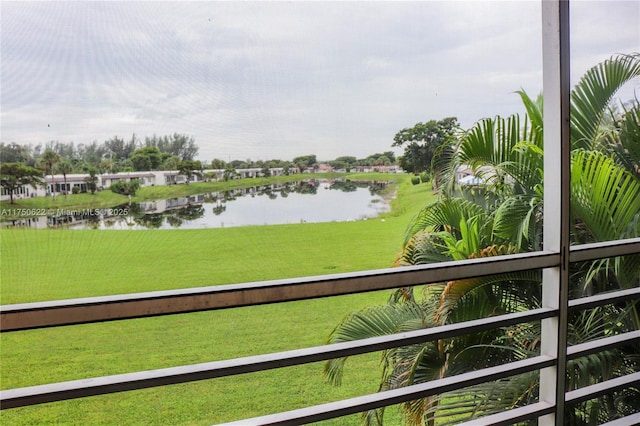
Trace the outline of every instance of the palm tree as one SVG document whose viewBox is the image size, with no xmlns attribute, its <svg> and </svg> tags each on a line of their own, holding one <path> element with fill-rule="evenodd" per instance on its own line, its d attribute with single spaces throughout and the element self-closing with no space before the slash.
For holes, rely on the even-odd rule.
<svg viewBox="0 0 640 426">
<path fill-rule="evenodd" d="M 69 161 L 65 159 L 60 162 L 57 167 L 57 171 L 63 175 L 64 182 L 64 186 L 65 190 L 64 191 L 65 199 L 69 198 L 68 197 L 67 182 L 67 175 L 72 173 L 73 171 L 73 166 L 70 161 Z"/>
<path fill-rule="evenodd" d="M 441 199 L 423 208 L 407 229 L 404 248 L 397 261 L 397 266 L 498 255 L 541 249 L 542 239 L 543 179 L 542 98 L 533 99 L 520 91 L 527 115 L 482 120 L 461 137 L 443 168 Z M 640 179 L 637 171 L 639 163 L 640 105 L 636 100 L 620 117 L 607 117 L 608 106 L 616 92 L 623 84 L 640 75 L 640 54 L 615 56 L 588 71 L 571 93 L 572 146 L 571 185 L 572 243 L 582 243 L 640 236 Z M 399 289 L 391 295 L 389 303 L 351 314 L 330 334 L 329 343 L 346 341 L 458 322 L 541 306 L 540 272 L 528 271 L 424 286 L 422 297 L 414 297 L 414 289 Z M 521 324 L 506 329 L 388 350 L 383 353 L 383 372 L 379 390 L 396 388 L 524 358 L 539 351 L 539 324 Z M 496 383 L 480 385 L 452 395 L 428 398 L 404 404 L 403 411 L 408 424 L 429 424 L 452 415 L 472 417 L 503 411 L 536 400 L 538 382 L 536 375 L 530 374 Z M 640 255 L 606 259 L 587 265 L 572 265 L 571 293 L 574 298 L 602 291 L 640 285 Z M 575 314 L 570 318 L 569 339 L 573 344 L 588 341 L 608 333 L 640 329 L 638 307 L 613 306 Z M 639 347 L 613 350 L 568 364 L 568 383 L 572 389 L 613 377 L 623 369 L 640 369 Z M 605 421 L 633 404 L 637 407 L 640 395 L 629 398 L 599 399 L 568 414 L 567 423 L 594 420 Z M 456 185 L 455 171 L 463 165 L 471 167 L 486 185 L 472 190 Z M 325 373 L 332 383 L 340 383 L 346 358 L 326 362 Z M 363 415 L 366 424 L 382 424 L 383 410 L 374 410 Z"/>
<path fill-rule="evenodd" d="M 52 178 L 52 199 L 55 200 L 55 194 L 56 190 L 55 185 L 54 168 L 56 164 L 60 161 L 60 155 L 51 149 L 46 149 L 42 155 L 41 160 L 45 166 Z"/>
</svg>

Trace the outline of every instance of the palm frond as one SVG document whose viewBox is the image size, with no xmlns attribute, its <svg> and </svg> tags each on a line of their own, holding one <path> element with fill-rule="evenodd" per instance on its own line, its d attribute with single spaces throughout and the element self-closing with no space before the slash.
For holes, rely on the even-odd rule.
<svg viewBox="0 0 640 426">
<path fill-rule="evenodd" d="M 425 316 L 420 306 L 415 303 L 399 303 L 370 307 L 363 310 L 349 315 L 333 330 L 328 339 L 327 343 L 333 343 L 346 342 L 396 333 L 404 323 L 411 320 L 418 319 L 423 328 L 432 325 L 432 319 Z M 325 362 L 323 373 L 331 383 L 338 385 L 341 383 L 343 369 L 347 358 L 343 357 Z"/>
<path fill-rule="evenodd" d="M 628 170 L 631 174 L 640 180 L 640 104 L 637 100 L 629 109 L 625 109 L 624 114 L 618 124 L 617 132 L 607 135 L 607 147 L 614 155 L 616 161 Z"/>
<path fill-rule="evenodd" d="M 540 249 L 541 244 L 542 220 L 541 222 L 542 206 L 542 198 L 537 195 L 520 195 L 506 199 L 496 210 L 493 229 L 494 235 L 503 241 L 514 243 L 521 251 L 536 250 Z"/>
<path fill-rule="evenodd" d="M 571 94 L 571 139 L 573 148 L 591 149 L 596 146 L 602 134 L 600 130 L 609 103 L 619 89 L 633 78 L 640 76 L 640 54 L 631 54 L 629 55 L 617 55 L 595 66 L 586 72 L 574 89 Z"/>
<path fill-rule="evenodd" d="M 521 142 L 529 142 L 535 146 L 542 147 L 542 138 L 537 128 L 531 124 L 527 115 L 522 119 L 517 114 L 507 118 L 497 117 L 493 119 L 486 119 L 479 122 L 463 137 L 456 148 L 456 155 L 454 159 L 455 168 L 470 166 L 476 175 L 484 180 L 493 192 L 501 193 L 514 187 L 531 188 L 539 181 L 539 160 L 532 164 L 529 156 L 516 148 Z"/>
<path fill-rule="evenodd" d="M 596 151 L 575 150 L 572 157 L 571 187 L 572 193 L 572 214 L 583 222 L 589 234 L 577 237 L 584 242 L 586 237 L 592 241 L 607 241 L 615 239 L 633 237 L 640 235 L 640 229 L 637 225 L 637 216 L 640 211 L 640 181 L 614 162 L 610 157 Z M 630 224 L 636 225 L 630 228 Z"/>
<path fill-rule="evenodd" d="M 447 261 L 451 260 L 451 257 L 443 253 L 440 247 L 444 243 L 438 235 L 427 231 L 423 231 L 413 236 L 404 246 L 394 266 L 402 266 L 424 264 Z"/>
<path fill-rule="evenodd" d="M 409 242 L 412 237 L 418 233 L 427 230 L 439 231 L 444 230 L 455 232 L 458 228 L 461 220 L 472 217 L 484 217 L 486 214 L 482 207 L 470 201 L 458 198 L 444 199 L 436 201 L 424 207 L 414 218 L 411 222 L 405 233 L 405 245 Z"/>
<path fill-rule="evenodd" d="M 532 133 L 536 135 L 535 141 L 541 140 L 543 132 L 543 100 L 542 93 L 539 94 L 535 100 L 531 99 L 527 93 L 523 89 L 516 92 L 520 97 L 524 105 L 532 126 Z"/>
<path fill-rule="evenodd" d="M 504 284 L 505 286 L 512 287 L 520 283 L 530 284 L 539 280 L 538 275 L 536 271 L 523 271 L 523 272 L 495 275 L 452 281 L 448 283 L 441 294 L 435 317 L 436 324 L 444 324 L 450 320 L 450 316 L 462 299 L 469 294 L 483 288 L 495 285 L 499 287 Z M 489 305 L 485 307 L 486 311 L 483 315 L 488 316 L 503 313 L 502 310 L 511 304 L 504 304 L 508 299 L 496 296 L 489 287 L 485 292 L 485 299 L 491 299 Z M 485 257 L 509 254 L 514 253 L 514 248 L 507 246 L 493 246 L 482 252 L 477 257 Z M 467 319 L 466 320 L 479 318 L 471 318 L 467 314 L 475 311 L 484 305 L 480 300 L 474 300 L 473 304 L 475 308 L 472 310 L 464 310 L 465 315 L 457 320 Z"/>
</svg>

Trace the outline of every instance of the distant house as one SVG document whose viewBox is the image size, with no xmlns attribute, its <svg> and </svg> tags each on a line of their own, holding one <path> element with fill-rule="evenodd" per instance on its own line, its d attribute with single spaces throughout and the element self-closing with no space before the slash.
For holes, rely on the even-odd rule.
<svg viewBox="0 0 640 426">
<path fill-rule="evenodd" d="M 396 165 L 386 165 L 388 166 L 382 165 L 376 165 L 378 166 L 373 166 L 373 171 L 383 173 L 401 173 L 402 171 L 400 167 Z"/>
<path fill-rule="evenodd" d="M 362 173 L 373 172 L 373 166 L 355 166 L 355 171 L 359 173 Z"/>
<path fill-rule="evenodd" d="M 484 183 L 485 182 L 481 179 L 473 175 L 467 175 L 462 178 L 457 180 L 457 184 L 464 186 L 471 186 L 480 185 Z"/>
<path fill-rule="evenodd" d="M 99 186 L 104 189 L 110 188 L 112 184 L 122 181 L 129 182 L 133 180 L 137 180 L 140 182 L 140 186 L 152 186 L 158 184 L 158 176 L 157 172 L 122 172 L 120 173 L 99 175 Z"/>
<path fill-rule="evenodd" d="M 456 182 L 460 183 L 461 180 L 468 177 L 469 176 L 473 176 L 473 171 L 471 167 L 466 165 L 463 165 L 456 170 L 455 174 L 455 178 Z"/>
<path fill-rule="evenodd" d="M 194 171 L 189 179 L 177 170 L 167 171 L 150 171 L 107 173 L 95 176 L 98 178 L 97 186 L 101 189 L 109 189 L 112 184 L 121 181 L 129 182 L 137 179 L 142 187 L 148 186 L 182 184 L 189 182 L 200 182 L 212 176 L 215 180 L 223 180 L 225 169 Z M 73 193 L 75 187 L 78 192 L 87 192 L 86 179 L 90 175 L 86 174 L 67 174 L 66 178 L 62 175 L 45 176 L 44 185 L 35 189 L 28 185 L 18 188 L 14 194 L 17 199 L 47 196 L 54 194 Z M 263 175 L 261 168 L 249 168 L 245 169 L 237 169 L 236 172 L 240 178 L 248 178 L 259 177 Z M 280 176 L 285 174 L 285 168 L 270 168 L 271 176 Z M 9 200 L 10 195 L 7 189 L 0 186 L 0 200 Z M 297 173 L 297 169 L 293 168 L 287 172 L 293 174 Z"/>
<path fill-rule="evenodd" d="M 469 166 L 465 165 L 458 168 L 455 173 L 455 177 L 456 181 L 459 185 L 474 186 L 491 184 L 495 182 L 497 176 L 492 168 L 488 166 L 484 166 L 474 170 Z"/>
<path fill-rule="evenodd" d="M 57 194 L 69 194 L 73 193 L 75 187 L 77 192 L 85 192 L 87 191 L 85 178 L 89 176 L 88 174 L 68 174 L 66 177 L 66 184 L 64 175 L 45 176 L 45 183 L 44 194 L 39 191 L 35 191 L 37 196 L 50 195 L 54 192 Z"/>
</svg>

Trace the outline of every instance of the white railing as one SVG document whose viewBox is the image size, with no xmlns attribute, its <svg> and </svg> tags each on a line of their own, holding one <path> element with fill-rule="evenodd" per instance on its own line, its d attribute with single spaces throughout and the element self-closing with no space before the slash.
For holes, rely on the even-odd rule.
<svg viewBox="0 0 640 426">
<path fill-rule="evenodd" d="M 25 329 L 190 312 L 206 309 L 220 309 L 266 303 L 290 301 L 393 288 L 526 270 L 552 268 L 560 265 L 560 255 L 544 252 L 536 252 L 515 255 L 346 274 L 192 289 L 1 306 L 0 311 L 2 332 Z M 527 322 L 540 321 L 557 317 L 558 309 L 542 308 L 415 331 L 355 341 L 242 358 L 13 389 L 0 392 L 0 408 L 5 409 L 64 400 L 248 373 L 326 360 L 452 337 Z M 329 419 L 454 390 L 535 370 L 558 366 L 558 357 L 542 354 L 529 359 L 404 388 L 242 421 L 237 424 L 298 424 Z M 640 253 L 640 238 L 572 247 L 569 260 L 588 261 L 610 256 L 619 256 Z M 573 359 L 640 340 L 640 330 L 566 348 L 566 359 Z M 482 419 L 483 424 L 504 424 L 554 413 L 558 406 L 541 398 L 539 403 Z M 639 383 L 640 377 L 638 373 L 567 393 L 564 397 L 565 403 L 581 402 L 613 390 Z M 608 304 L 640 299 L 640 287 L 569 301 L 567 310 L 590 309 Z M 148 311 L 153 305 L 158 310 Z"/>
</svg>

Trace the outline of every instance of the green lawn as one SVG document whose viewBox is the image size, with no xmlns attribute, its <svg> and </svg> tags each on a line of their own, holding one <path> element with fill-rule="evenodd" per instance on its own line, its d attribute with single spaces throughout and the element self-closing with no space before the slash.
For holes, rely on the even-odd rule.
<svg viewBox="0 0 640 426">
<path fill-rule="evenodd" d="M 397 256 L 408 220 L 430 199 L 429 185 L 412 186 L 404 176 L 391 213 L 373 220 L 344 223 L 308 224 L 200 230 L 151 230 L 137 231 L 3 230 L 0 234 L 1 304 L 266 280 L 390 267 Z M 0 371 L 2 389 L 196 363 L 323 344 L 330 330 L 348 313 L 386 300 L 388 291 L 289 303 L 9 333 L 0 335 L 2 361 Z M 321 376 L 322 364 L 314 364 L 271 371 L 3 411 L 0 415 L 1 424 L 210 424 L 307 406 L 376 391 L 380 360 L 376 353 L 353 358 L 342 388 L 328 385 Z M 345 418 L 328 424 L 345 424 Z M 349 423 L 359 423 L 356 415 Z"/>
</svg>

